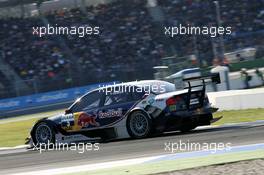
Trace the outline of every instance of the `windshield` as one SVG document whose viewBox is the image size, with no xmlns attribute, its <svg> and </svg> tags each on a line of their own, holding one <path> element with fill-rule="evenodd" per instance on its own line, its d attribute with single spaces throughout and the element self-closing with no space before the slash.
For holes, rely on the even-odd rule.
<svg viewBox="0 0 264 175">
<path fill-rule="evenodd" d="M 103 93 L 101 93 L 98 91 L 93 91 L 95 92 L 91 92 L 82 97 L 78 99 L 71 105 L 69 109 L 71 113 L 77 112 L 89 110 L 94 108 L 99 107 L 101 99 Z"/>
</svg>

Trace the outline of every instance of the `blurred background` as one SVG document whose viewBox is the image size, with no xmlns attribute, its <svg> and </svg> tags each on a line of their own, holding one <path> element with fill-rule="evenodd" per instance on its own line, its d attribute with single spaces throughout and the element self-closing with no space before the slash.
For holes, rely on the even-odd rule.
<svg viewBox="0 0 264 175">
<path fill-rule="evenodd" d="M 52 1 L 38 0 L 0 0 L 0 98 L 15 97 L 88 85 L 96 83 L 116 81 L 129 81 L 147 79 L 164 79 L 160 74 L 165 70 L 167 76 L 183 69 L 200 67 L 200 70 L 209 70 L 216 66 L 221 65 L 227 66 L 230 72 L 242 72 L 239 78 L 243 78 L 243 71 L 260 68 L 264 66 L 264 0 L 222 0 L 218 2 L 210 0 L 58 0 Z M 32 26 L 46 26 L 46 24 L 64 26 L 79 26 L 88 25 L 100 27 L 100 35 L 81 37 L 69 35 L 59 35 L 39 37 L 32 35 Z M 212 38 L 208 35 L 180 35 L 173 38 L 164 35 L 164 26 L 176 26 L 180 24 L 184 25 L 191 24 L 195 26 L 219 26 L 232 27 L 232 34 Z M 260 78 L 263 72 L 259 71 Z"/>
</svg>

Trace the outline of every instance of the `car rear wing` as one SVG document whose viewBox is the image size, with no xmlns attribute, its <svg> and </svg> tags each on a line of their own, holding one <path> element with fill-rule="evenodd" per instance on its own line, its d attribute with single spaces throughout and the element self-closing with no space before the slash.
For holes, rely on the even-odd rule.
<svg viewBox="0 0 264 175">
<path fill-rule="evenodd" d="M 213 73 L 203 76 L 194 77 L 183 79 L 184 82 L 188 82 L 189 87 L 191 86 L 191 82 L 194 81 L 199 81 L 199 79 L 202 83 L 201 87 L 202 86 L 207 84 L 205 83 L 209 83 L 212 82 L 210 83 L 220 84 L 221 82 L 219 73 Z M 192 87 L 194 87 L 193 85 Z"/>
<path fill-rule="evenodd" d="M 196 92 L 194 92 L 191 90 L 194 88 L 201 87 L 202 89 L 198 91 L 202 93 L 198 96 L 199 100 L 199 107 L 202 107 L 204 103 L 206 89 L 206 85 L 212 83 L 216 84 L 220 84 L 221 82 L 219 73 L 213 73 L 204 76 L 194 77 L 183 79 L 183 81 L 188 83 L 188 87 L 184 88 L 187 89 L 188 89 L 188 94 L 187 105 L 188 109 L 190 109 L 192 97 L 192 94 Z M 192 83 L 190 83 L 195 81 L 198 82 L 200 81 L 200 84 L 196 85 L 192 85 Z"/>
</svg>

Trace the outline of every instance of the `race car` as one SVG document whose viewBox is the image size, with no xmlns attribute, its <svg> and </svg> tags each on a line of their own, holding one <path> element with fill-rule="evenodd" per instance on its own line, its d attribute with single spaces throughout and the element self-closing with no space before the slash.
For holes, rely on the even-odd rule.
<svg viewBox="0 0 264 175">
<path fill-rule="evenodd" d="M 144 138 L 156 133 L 162 133 L 168 131 L 174 131 L 179 130 L 183 132 L 187 132 L 199 126 L 206 125 L 210 125 L 213 120 L 212 113 L 218 110 L 210 105 L 206 92 L 206 85 L 209 83 L 220 83 L 220 79 L 219 74 L 212 74 L 209 76 L 202 76 L 185 79 L 186 85 L 185 89 L 176 90 L 174 84 L 165 81 L 153 80 L 137 81 L 133 82 L 116 84 L 98 88 L 87 93 L 77 100 L 62 114 L 52 117 L 40 119 L 36 122 L 31 130 L 28 142 L 32 144 L 58 143 L 69 143 L 87 141 L 92 139 L 107 140 L 129 138 Z"/>
</svg>

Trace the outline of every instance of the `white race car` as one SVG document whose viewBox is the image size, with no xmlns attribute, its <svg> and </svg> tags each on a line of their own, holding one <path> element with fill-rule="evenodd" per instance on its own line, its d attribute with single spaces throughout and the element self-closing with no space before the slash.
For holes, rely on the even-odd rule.
<svg viewBox="0 0 264 175">
<path fill-rule="evenodd" d="M 64 114 L 48 118 L 41 119 L 35 123 L 30 133 L 31 137 L 27 139 L 30 143 L 39 144 L 63 142 L 69 143 L 92 140 L 92 138 L 106 140 L 126 138 L 144 138 L 156 133 L 160 133 L 168 131 L 177 130 L 184 132 L 190 131 L 198 126 L 206 125 L 210 125 L 213 120 L 212 113 L 216 111 L 216 108 L 211 107 L 207 96 L 205 90 L 207 82 L 220 83 L 219 74 L 213 74 L 209 76 L 184 79 L 187 85 L 185 89 L 181 90 L 176 90 L 174 84 L 168 82 L 156 80 L 139 81 L 112 85 L 96 89 L 84 95 L 76 101 L 66 110 Z M 192 81 L 199 81 L 201 84 L 192 85 Z"/>
</svg>

